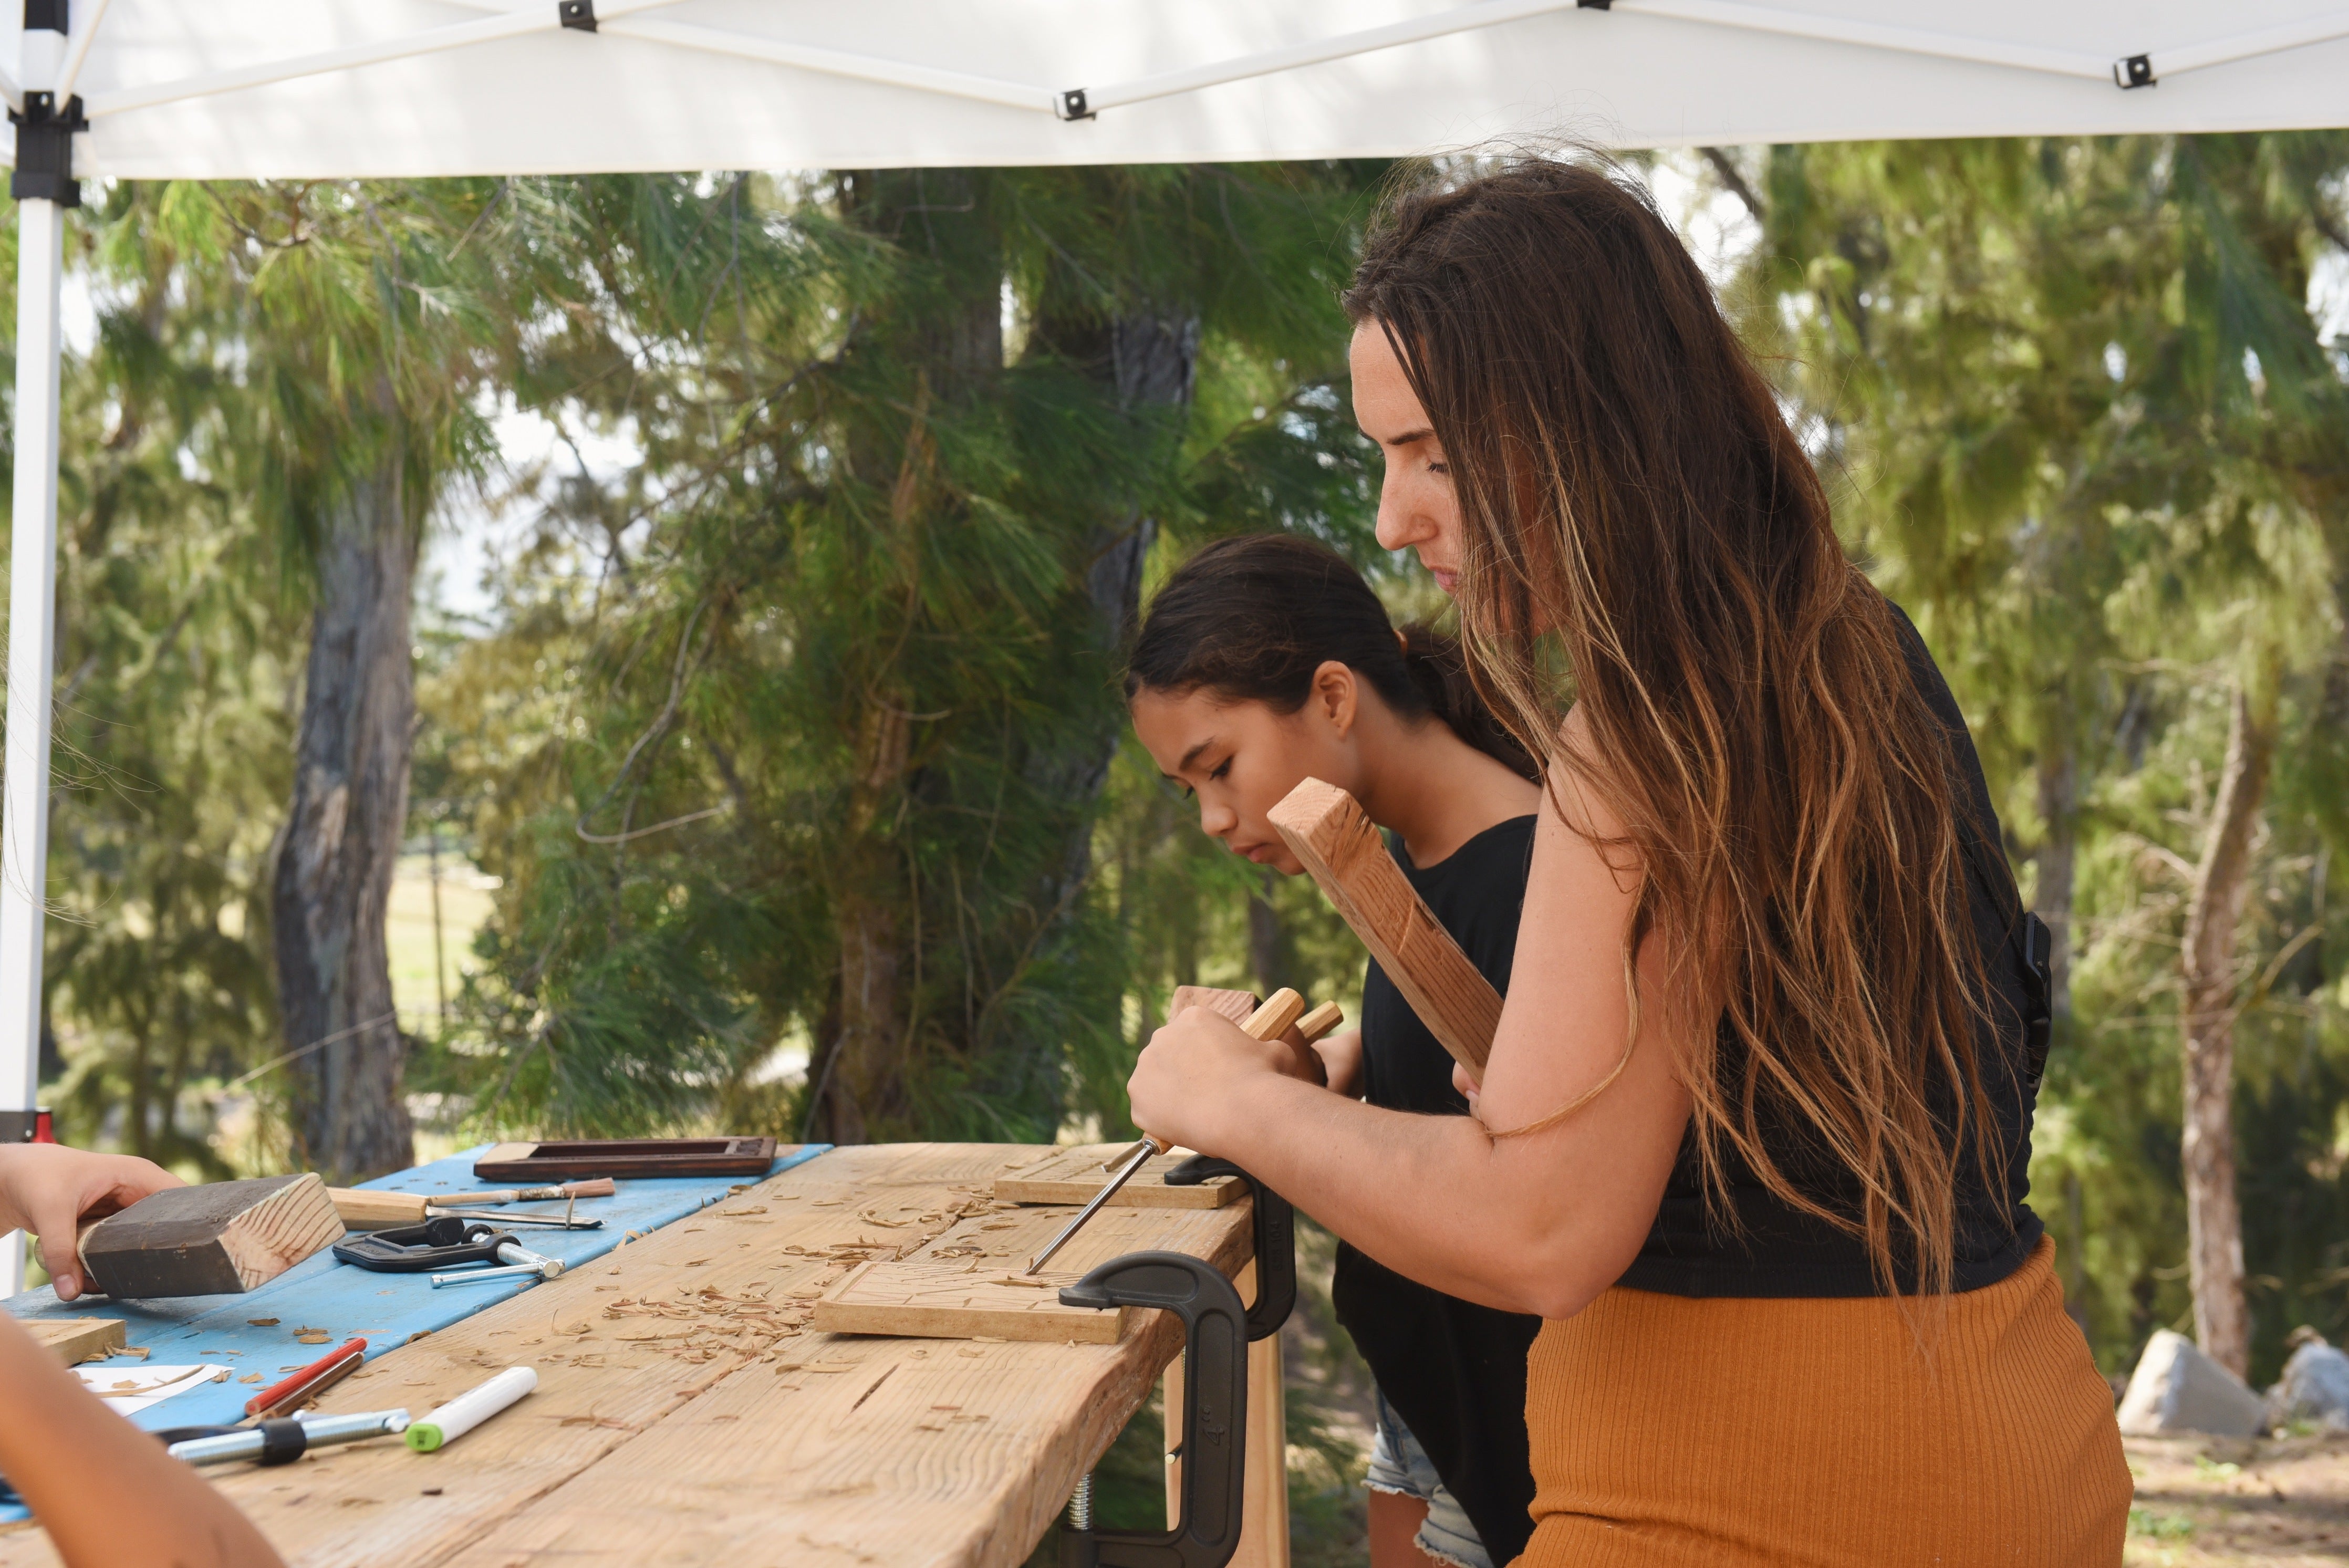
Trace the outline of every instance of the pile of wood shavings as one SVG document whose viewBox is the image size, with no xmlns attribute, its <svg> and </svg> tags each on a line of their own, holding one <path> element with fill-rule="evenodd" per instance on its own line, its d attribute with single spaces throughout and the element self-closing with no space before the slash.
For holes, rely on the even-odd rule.
<svg viewBox="0 0 2349 1568">
<path fill-rule="evenodd" d="M 813 1309 L 810 1303 L 797 1299 L 772 1300 L 757 1289 L 731 1293 L 712 1285 L 667 1300 L 618 1298 L 604 1305 L 603 1315 L 606 1320 L 638 1320 L 635 1325 L 615 1335 L 623 1344 L 657 1344 L 664 1356 L 694 1363 L 762 1354 L 784 1339 L 802 1334 Z"/>
</svg>

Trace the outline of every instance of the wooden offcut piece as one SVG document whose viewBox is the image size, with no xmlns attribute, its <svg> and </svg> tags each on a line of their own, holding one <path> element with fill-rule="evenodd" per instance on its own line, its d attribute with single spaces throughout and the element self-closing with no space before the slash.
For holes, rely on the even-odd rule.
<svg viewBox="0 0 2349 1568">
<path fill-rule="evenodd" d="M 1191 1007 L 1201 1007 L 1227 1018 L 1236 1023 L 1245 1023 L 1259 1005 L 1258 999 L 1252 992 L 1190 984 L 1176 986 L 1168 1002 L 1168 1018 L 1173 1018 Z"/>
<path fill-rule="evenodd" d="M 1481 1081 L 1500 1016 L 1502 1000 L 1413 888 L 1359 805 L 1343 789 L 1309 777 L 1270 811 L 1268 819 L 1422 1021 L 1448 1053 Z"/>
<path fill-rule="evenodd" d="M 477 1179 L 534 1183 L 588 1177 L 766 1176 L 778 1154 L 792 1152 L 797 1146 L 780 1147 L 773 1137 L 718 1137 L 551 1141 L 499 1144 L 489 1150 L 471 1168 Z"/>
<path fill-rule="evenodd" d="M 21 1320 L 19 1324 L 42 1346 L 68 1366 L 105 1358 L 127 1346 L 125 1324 L 119 1319 L 83 1318 Z"/>
<path fill-rule="evenodd" d="M 111 1297 L 134 1299 L 243 1293 L 265 1282 L 342 1237 L 346 1231 L 322 1178 L 307 1173 L 165 1189 L 81 1231 L 78 1251 L 91 1282 Z"/>
<path fill-rule="evenodd" d="M 1091 1199 L 1114 1173 L 1103 1164 L 1133 1145 L 1081 1145 L 1059 1151 L 1040 1162 L 996 1178 L 992 1193 L 999 1201 L 1024 1204 L 1081 1204 Z M 1151 1158 L 1111 1199 L 1107 1208 L 1181 1209 L 1211 1209 L 1222 1207 L 1246 1195 L 1246 1184 L 1232 1176 L 1216 1177 L 1195 1186 L 1167 1186 L 1164 1174 L 1190 1157 L 1187 1151 L 1175 1151 Z"/>
<path fill-rule="evenodd" d="M 1057 1290 L 1078 1281 L 1080 1274 L 1059 1271 L 1033 1279 L 978 1259 L 920 1258 L 863 1264 L 815 1303 L 811 1327 L 817 1332 L 956 1339 L 994 1338 L 1012 1342 L 1116 1344 L 1126 1331 L 1133 1309 L 1099 1310 L 1061 1305 Z"/>
</svg>

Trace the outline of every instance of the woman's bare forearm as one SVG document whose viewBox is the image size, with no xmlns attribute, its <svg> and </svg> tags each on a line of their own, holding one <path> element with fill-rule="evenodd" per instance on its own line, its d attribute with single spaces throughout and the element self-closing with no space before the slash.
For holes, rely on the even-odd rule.
<svg viewBox="0 0 2349 1568">
<path fill-rule="evenodd" d="M 1244 1092 L 1219 1096 L 1209 1138 L 1217 1147 L 1325 1226 L 1391 1270 L 1450 1294 L 1501 1309 L 1555 1317 L 1570 1315 L 1616 1280 L 1636 1253 L 1661 1190 L 1664 1169 L 1641 1169 L 1638 1159 L 1613 1159 L 1598 1136 L 1599 1128 L 1561 1128 L 1545 1139 L 1495 1141 L 1471 1117 L 1396 1113 L 1269 1075 L 1247 1080 Z"/>
<path fill-rule="evenodd" d="M 252 1523 L 189 1466 L 168 1457 L 162 1445 L 94 1397 L 13 1321 L 0 1321 L 0 1387 L 8 1406 L 8 1419 L 0 1422 L 0 1469 L 26 1500 L 68 1568 L 283 1568 L 282 1561 Z"/>
</svg>

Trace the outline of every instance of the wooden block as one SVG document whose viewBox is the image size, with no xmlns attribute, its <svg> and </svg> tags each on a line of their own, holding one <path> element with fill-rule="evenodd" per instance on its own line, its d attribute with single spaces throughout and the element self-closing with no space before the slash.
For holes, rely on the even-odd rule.
<svg viewBox="0 0 2349 1568">
<path fill-rule="evenodd" d="M 1033 1280 L 979 1259 L 936 1257 L 866 1263 L 816 1301 L 810 1327 L 815 1332 L 956 1339 L 989 1338 L 1029 1343 L 1115 1344 L 1130 1324 L 1131 1308 L 1107 1312 L 1061 1304 L 1057 1289 L 1082 1276 L 1058 1269 Z"/>
<path fill-rule="evenodd" d="M 1481 1081 L 1501 1012 L 1501 998 L 1420 898 L 1355 801 L 1338 787 L 1309 777 L 1270 811 L 1269 820 L 1425 1025 L 1453 1057 Z"/>
<path fill-rule="evenodd" d="M 1198 1006 L 1228 1018 L 1236 1023 L 1245 1023 L 1259 1004 L 1257 997 L 1247 992 L 1186 984 L 1175 988 L 1169 1000 L 1168 1015 L 1170 1019 L 1190 1007 Z"/>
<path fill-rule="evenodd" d="M 1091 1199 L 1114 1173 L 1102 1163 L 1133 1145 L 1081 1145 L 1057 1153 L 1043 1161 L 996 1178 L 993 1190 L 997 1200 L 1024 1204 L 1081 1204 Z M 1231 1203 L 1245 1194 L 1246 1185 L 1236 1177 L 1217 1177 L 1195 1186 L 1167 1186 L 1164 1174 L 1190 1157 L 1187 1151 L 1174 1151 L 1151 1158 L 1104 1208 L 1178 1209 L 1214 1209 Z"/>
<path fill-rule="evenodd" d="M 248 1292 L 341 1238 L 346 1231 L 324 1181 L 314 1173 L 166 1189 L 82 1231 L 78 1251 L 95 1286 L 116 1299 L 156 1298 Z"/>
<path fill-rule="evenodd" d="M 101 1318 L 36 1319 L 21 1320 L 20 1325 L 67 1366 L 105 1358 L 127 1345 L 125 1324 L 119 1320 Z"/>
<path fill-rule="evenodd" d="M 346 1227 L 358 1231 L 424 1223 L 429 1200 L 424 1195 L 368 1189 L 328 1189 L 336 1213 Z"/>
<path fill-rule="evenodd" d="M 765 1178 L 778 1155 L 798 1146 L 780 1147 L 773 1137 L 717 1137 L 550 1141 L 497 1144 L 474 1163 L 473 1173 L 478 1179 L 537 1183 L 558 1181 L 565 1178 L 737 1175 Z"/>
</svg>

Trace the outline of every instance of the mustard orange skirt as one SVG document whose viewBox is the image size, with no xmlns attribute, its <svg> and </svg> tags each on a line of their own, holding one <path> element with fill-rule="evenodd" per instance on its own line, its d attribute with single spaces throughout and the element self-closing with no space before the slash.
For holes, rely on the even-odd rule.
<svg viewBox="0 0 2349 1568">
<path fill-rule="evenodd" d="M 1693 1299 L 1613 1288 L 1576 1317 L 1546 1324 L 1530 1355 L 1527 1406 L 1537 1525 L 1520 1568 L 1651 1568 L 1760 1564 L 1851 1568 L 1993 1563 L 2068 1568 L 2120 1563 L 2132 1490 L 2109 1389 L 2064 1306 L 2045 1240 L 2019 1272 L 1995 1285 L 1935 1301 L 1877 1299 Z"/>
</svg>

